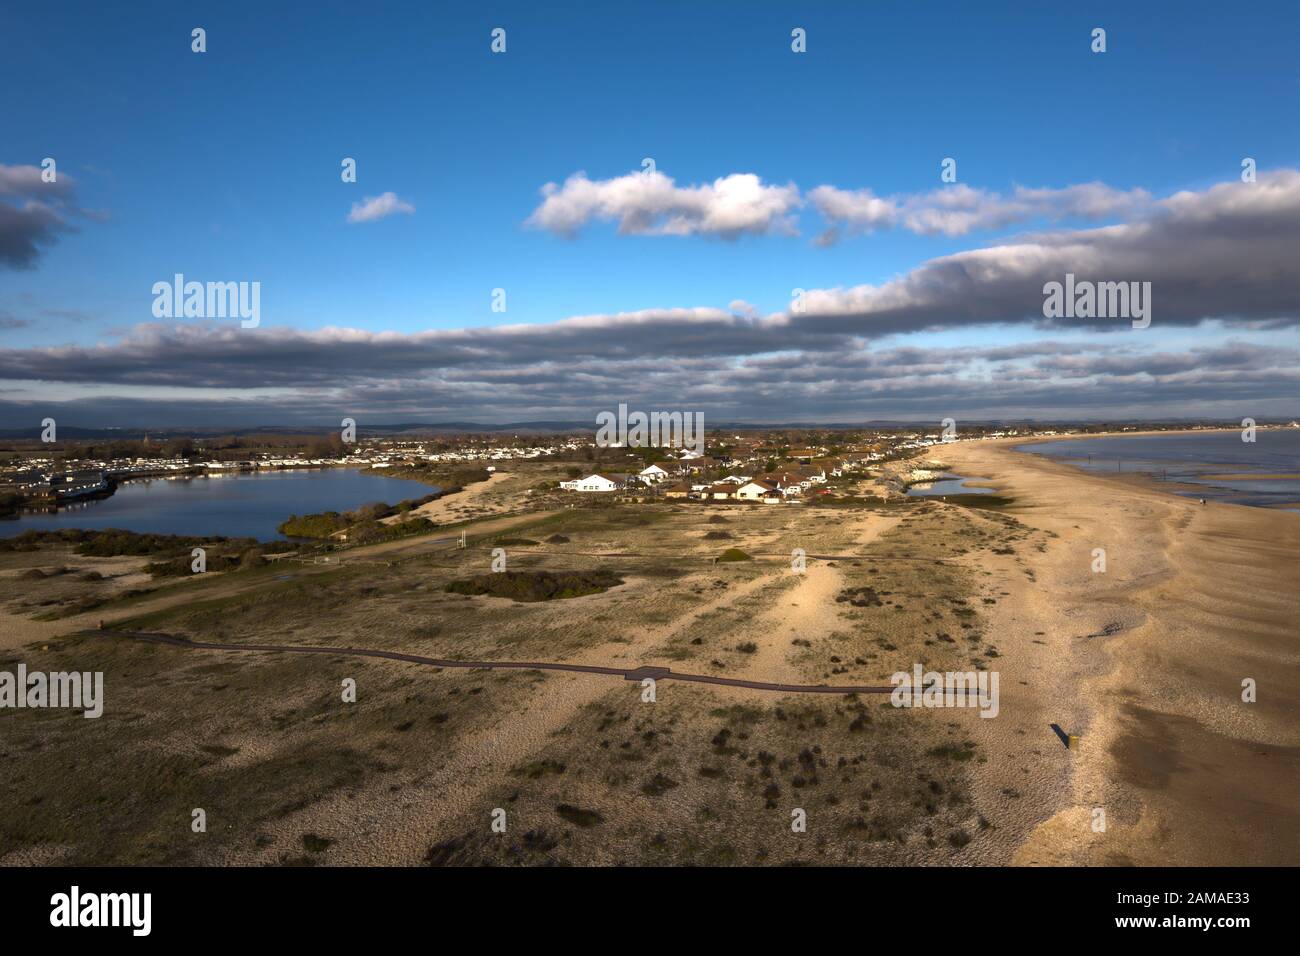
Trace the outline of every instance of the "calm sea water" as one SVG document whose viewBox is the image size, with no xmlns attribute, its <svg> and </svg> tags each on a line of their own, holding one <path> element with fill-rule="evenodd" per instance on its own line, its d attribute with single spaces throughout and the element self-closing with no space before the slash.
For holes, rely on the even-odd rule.
<svg viewBox="0 0 1300 956">
<path fill-rule="evenodd" d="M 228 475 L 134 480 L 120 485 L 112 497 L 67 505 L 54 514 L 24 514 L 16 520 L 0 520 L 0 537 L 10 537 L 27 530 L 90 529 L 117 528 L 139 532 L 199 536 L 251 537 L 266 541 L 280 538 L 275 528 L 290 515 L 349 510 L 368 503 L 382 501 L 390 504 L 427 495 L 437 490 L 420 482 L 383 477 L 347 467 L 317 470 L 281 471 Z"/>
<path fill-rule="evenodd" d="M 1258 430 L 1254 442 L 1243 442 L 1240 432 L 1201 432 L 1063 440 L 1019 446 L 1018 450 L 1058 459 L 1087 470 L 1099 473 L 1139 472 L 1199 486 L 1197 491 L 1181 491 L 1184 495 L 1262 507 L 1283 507 L 1300 511 L 1300 476 L 1300 450 L 1300 429 Z M 1260 478 L 1265 475 L 1291 475 L 1287 478 Z"/>
</svg>

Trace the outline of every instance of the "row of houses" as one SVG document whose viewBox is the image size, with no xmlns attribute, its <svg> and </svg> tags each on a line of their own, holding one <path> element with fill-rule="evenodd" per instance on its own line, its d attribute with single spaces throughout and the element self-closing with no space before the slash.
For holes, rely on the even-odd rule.
<svg viewBox="0 0 1300 956">
<path fill-rule="evenodd" d="M 35 470 L 8 473 L 0 477 L 0 490 L 15 492 L 26 495 L 47 495 L 60 499 L 72 499 L 104 493 L 111 487 L 103 470 L 78 470 L 53 474 Z"/>
<path fill-rule="evenodd" d="M 730 475 L 712 483 L 693 483 L 688 480 L 665 487 L 662 492 L 664 498 L 721 501 L 769 501 L 775 503 L 798 497 L 827 480 L 827 472 L 823 466 L 809 465 L 757 477 L 742 474 Z M 602 493 L 641 489 L 662 484 L 671 478 L 670 473 L 659 465 L 652 465 L 635 475 L 599 472 L 560 483 L 560 488 L 571 491 Z M 838 468 L 831 473 L 837 475 L 841 473 Z"/>
</svg>

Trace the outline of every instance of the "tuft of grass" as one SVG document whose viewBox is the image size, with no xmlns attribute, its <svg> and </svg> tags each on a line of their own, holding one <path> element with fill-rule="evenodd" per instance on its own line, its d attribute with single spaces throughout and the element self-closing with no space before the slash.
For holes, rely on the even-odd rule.
<svg viewBox="0 0 1300 956">
<path fill-rule="evenodd" d="M 604 822 L 604 817 L 598 811 L 581 808 L 567 804 L 558 804 L 555 809 L 556 813 L 564 820 L 582 828 L 588 828 Z"/>
<path fill-rule="evenodd" d="M 651 796 L 659 796 L 668 791 L 679 786 L 678 782 L 662 774 L 656 774 L 653 778 L 642 785 L 640 789 L 642 793 Z"/>
<path fill-rule="evenodd" d="M 323 853 L 335 840 L 323 837 L 313 833 L 307 833 L 302 836 L 302 842 L 305 849 L 310 853 Z"/>
<path fill-rule="evenodd" d="M 599 593 L 624 583 L 622 578 L 611 572 L 597 570 L 584 572 L 510 571 L 479 575 L 472 578 L 453 581 L 444 588 L 446 592 L 473 596 L 486 595 L 508 598 L 518 602 L 531 602 L 570 598 Z"/>
<path fill-rule="evenodd" d="M 528 763 L 515 768 L 514 773 L 530 779 L 538 779 L 547 775 L 559 775 L 565 773 L 566 767 L 564 763 L 551 760 L 542 760 Z"/>
<path fill-rule="evenodd" d="M 945 744 L 931 748 L 926 752 L 928 756 L 962 762 L 970 760 L 975 754 L 975 745 L 969 740 L 959 745 L 951 744 Z"/>
</svg>

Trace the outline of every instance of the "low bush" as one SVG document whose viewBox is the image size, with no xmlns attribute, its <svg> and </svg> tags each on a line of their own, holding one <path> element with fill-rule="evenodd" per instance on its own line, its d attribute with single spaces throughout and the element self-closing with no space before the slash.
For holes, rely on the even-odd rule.
<svg viewBox="0 0 1300 956">
<path fill-rule="evenodd" d="M 611 572 L 598 570 L 578 572 L 512 571 L 485 574 L 451 582 L 444 588 L 447 592 L 474 596 L 485 595 L 508 598 L 521 603 L 570 598 L 601 592 L 623 583 L 623 579 Z"/>
</svg>

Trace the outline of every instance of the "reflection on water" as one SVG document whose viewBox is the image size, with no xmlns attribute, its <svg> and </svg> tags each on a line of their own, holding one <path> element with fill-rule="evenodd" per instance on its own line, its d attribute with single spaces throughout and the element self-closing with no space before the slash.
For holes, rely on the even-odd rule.
<svg viewBox="0 0 1300 956">
<path fill-rule="evenodd" d="M 135 480 L 121 484 L 110 498 L 72 503 L 56 512 L 25 514 L 13 521 L 0 521 L 0 537 L 10 537 L 27 530 L 92 529 L 116 528 L 146 533 L 204 536 L 253 537 L 263 541 L 280 538 L 275 528 L 290 515 L 352 510 L 364 504 L 383 501 L 390 504 L 427 495 L 437 489 L 419 482 L 379 476 L 352 468 L 326 469 L 166 477 Z"/>
<path fill-rule="evenodd" d="M 1253 506 L 1283 508 L 1300 511 L 1300 429 L 1266 429 L 1255 432 L 1255 442 L 1243 442 L 1239 431 L 1178 433 L 1086 439 L 1070 439 L 1019 446 L 1016 450 L 1043 455 L 1095 473 L 1108 474 L 1141 473 L 1173 482 L 1198 486 L 1193 490 L 1170 488 L 1181 495 Z"/>
<path fill-rule="evenodd" d="M 929 497 L 959 494 L 989 494 L 993 490 L 987 487 L 969 486 L 965 482 L 977 479 L 945 473 L 940 479 L 914 484 L 907 491 L 907 496 L 918 497 Z"/>
</svg>

